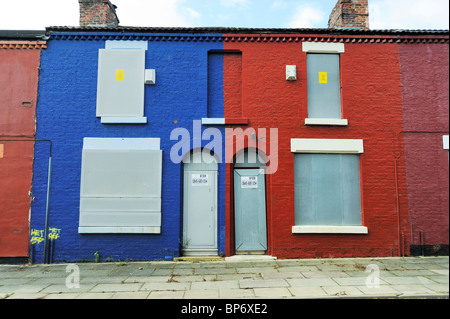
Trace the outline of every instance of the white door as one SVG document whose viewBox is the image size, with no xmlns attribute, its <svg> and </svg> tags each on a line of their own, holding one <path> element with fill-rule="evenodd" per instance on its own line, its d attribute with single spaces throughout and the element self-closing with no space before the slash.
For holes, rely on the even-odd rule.
<svg viewBox="0 0 450 319">
<path fill-rule="evenodd" d="M 187 256 L 204 255 L 212 255 L 217 256 L 218 252 L 217 237 L 217 163 L 203 163 L 196 163 L 184 164 L 183 211 L 183 241 L 182 243 L 183 255 Z"/>
</svg>

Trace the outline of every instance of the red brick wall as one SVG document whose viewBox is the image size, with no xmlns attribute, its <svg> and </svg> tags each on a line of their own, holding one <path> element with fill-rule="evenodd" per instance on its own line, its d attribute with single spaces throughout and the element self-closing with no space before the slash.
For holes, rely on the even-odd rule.
<svg viewBox="0 0 450 319">
<path fill-rule="evenodd" d="M 24 49 L 0 49 L 0 100 L 0 142 L 3 146 L 3 153 L 0 157 L 0 257 L 28 257 L 29 229 L 29 218 L 30 202 L 29 193 L 31 186 L 35 129 L 35 116 L 40 54 L 40 50 L 31 48 Z M 9 141 L 11 140 L 28 140 L 26 141 Z"/>
<path fill-rule="evenodd" d="M 402 82 L 404 129 L 408 192 L 408 197 L 410 212 L 410 226 L 412 230 L 412 245 L 421 245 L 420 233 L 423 233 L 424 245 L 449 245 L 449 174 L 448 151 L 443 149 L 443 135 L 448 135 L 449 125 L 449 44 L 419 43 L 412 44 L 399 44 Z"/>
<path fill-rule="evenodd" d="M 402 105 L 399 68 L 398 44 L 345 44 L 345 53 L 341 55 L 342 96 L 344 117 L 350 121 L 348 127 L 306 127 L 304 123 L 307 113 L 306 53 L 302 52 L 302 42 L 233 42 L 224 43 L 224 49 L 242 50 L 242 117 L 249 118 L 251 128 L 278 128 L 279 142 L 278 172 L 267 177 L 267 214 L 269 254 L 282 258 L 340 257 L 353 256 L 384 256 L 399 255 L 403 237 L 408 248 L 409 230 L 407 220 L 408 209 L 407 205 L 404 157 L 400 151 L 402 147 Z M 294 177 L 294 156 L 290 150 L 290 138 L 363 139 L 365 151 L 361 158 L 362 200 L 363 206 L 363 224 L 369 228 L 369 235 L 333 235 L 315 234 L 311 235 L 291 234 L 295 222 Z M 227 231 L 227 255 L 233 254 L 233 203 L 232 172 L 230 164 L 227 169 L 227 205 L 226 209 Z M 297 82 L 286 81 L 286 65 L 297 65 Z M 400 217 L 396 211 L 400 208 Z M 225 74 L 224 83 L 228 81 Z"/>
</svg>

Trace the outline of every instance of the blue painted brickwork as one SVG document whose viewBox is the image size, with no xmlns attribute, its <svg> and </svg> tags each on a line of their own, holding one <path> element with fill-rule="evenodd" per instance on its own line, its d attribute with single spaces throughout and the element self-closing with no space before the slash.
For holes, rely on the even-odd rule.
<svg viewBox="0 0 450 319">
<path fill-rule="evenodd" d="M 208 113 L 208 118 L 224 118 L 224 102 L 223 79 L 223 70 L 224 62 L 222 53 L 217 53 L 213 52 L 209 54 L 208 61 Z"/>
<path fill-rule="evenodd" d="M 170 162 L 170 149 L 176 141 L 170 141 L 170 132 L 177 127 L 184 127 L 192 133 L 193 121 L 207 117 L 208 91 L 208 51 L 223 49 L 222 41 L 149 41 L 146 56 L 146 69 L 156 69 L 156 85 L 145 87 L 145 115 L 148 119 L 148 125 L 104 125 L 96 115 L 96 102 L 98 50 L 106 47 L 104 38 L 63 40 L 64 35 L 60 34 L 52 37 L 42 54 L 37 113 L 37 139 L 48 139 L 52 141 L 53 164 L 50 203 L 49 227 L 58 229 L 58 236 L 54 241 L 53 262 L 93 261 L 95 251 L 100 255 L 100 260 L 164 260 L 179 256 L 182 233 L 182 165 Z M 78 235 L 81 164 L 83 137 L 161 138 L 161 148 L 163 153 L 162 204 L 162 233 L 157 235 L 109 234 Z M 44 230 L 49 143 L 36 143 L 32 192 L 34 198 L 31 215 L 31 229 Z M 218 212 L 219 251 L 225 252 L 225 164 L 219 164 Z M 38 263 L 43 261 L 43 242 L 30 246 L 33 262 Z M 216 70 L 224 67 L 219 65 L 212 65 Z M 220 89 L 221 83 L 216 81 L 215 85 Z M 215 111 L 223 113 L 223 109 Z M 210 142 L 204 141 L 203 146 Z"/>
</svg>

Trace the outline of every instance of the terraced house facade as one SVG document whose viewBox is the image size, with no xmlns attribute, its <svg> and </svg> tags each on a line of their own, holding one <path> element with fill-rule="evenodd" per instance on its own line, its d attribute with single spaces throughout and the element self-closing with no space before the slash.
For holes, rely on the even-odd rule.
<svg viewBox="0 0 450 319">
<path fill-rule="evenodd" d="M 156 28 L 120 27 L 112 4 L 108 1 L 80 1 L 81 27 L 49 27 L 47 46 L 41 57 L 36 139 L 52 141 L 51 157 L 47 145 L 35 143 L 31 214 L 31 229 L 44 230 L 44 241 L 30 246 L 33 262 L 100 260 L 169 260 L 181 256 L 230 256 L 242 254 L 261 254 L 284 258 L 397 256 L 448 252 L 448 30 L 369 30 L 367 1 L 338 1 L 327 29 Z M 92 5 L 108 11 L 107 20 L 89 19 Z"/>
</svg>

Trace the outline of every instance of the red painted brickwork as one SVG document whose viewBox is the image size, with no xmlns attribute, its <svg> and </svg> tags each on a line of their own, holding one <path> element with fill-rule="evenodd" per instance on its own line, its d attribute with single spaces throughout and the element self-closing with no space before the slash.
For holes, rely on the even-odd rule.
<svg viewBox="0 0 450 319">
<path fill-rule="evenodd" d="M 279 142 L 278 172 L 267 176 L 266 186 L 267 200 L 268 254 L 283 258 L 297 258 L 371 256 L 388 256 L 408 253 L 409 235 L 404 155 L 401 151 L 403 144 L 402 99 L 401 95 L 398 44 L 345 44 L 345 53 L 341 55 L 342 98 L 344 118 L 349 120 L 348 127 L 321 127 L 304 125 L 307 112 L 306 53 L 302 51 L 302 42 L 239 42 L 231 41 L 224 44 L 225 49 L 242 51 L 242 116 L 249 119 L 249 126 L 256 128 L 278 128 Z M 294 155 L 290 149 L 290 138 L 363 139 L 365 152 L 361 156 L 361 171 L 363 214 L 363 225 L 368 227 L 369 235 L 354 235 L 292 234 L 292 227 L 295 223 L 294 176 Z M 233 197 L 232 166 L 228 164 L 226 178 L 226 193 L 227 255 L 234 254 L 233 233 Z M 297 65 L 297 81 L 286 81 L 286 65 Z M 229 80 L 225 73 L 224 82 Z"/>
<path fill-rule="evenodd" d="M 448 151 L 443 149 L 443 135 L 448 135 L 449 129 L 449 48 L 448 43 L 437 44 L 423 43 L 414 43 L 412 44 L 400 44 L 399 48 L 401 65 L 403 103 L 404 129 L 409 207 L 410 211 L 410 226 L 412 230 L 412 245 L 449 245 L 449 172 Z M 421 232 L 423 236 L 423 242 L 421 242 Z"/>
<path fill-rule="evenodd" d="M 242 53 L 237 53 L 229 52 L 224 55 L 224 66 L 223 70 L 224 74 L 224 79 L 227 80 L 223 82 L 224 84 L 224 114 L 225 118 L 242 118 Z"/>
<path fill-rule="evenodd" d="M 30 202 L 29 193 L 31 189 L 35 128 L 35 113 L 36 107 L 40 52 L 38 44 L 30 49 L 0 49 L 0 104 L 0 141 L 3 151 L 0 155 L 0 257 L 28 257 L 29 229 L 29 218 Z M 9 45 L 23 45 L 22 41 L 18 43 L 10 41 Z M 28 140 L 26 141 L 8 141 L 10 140 Z"/>
</svg>

